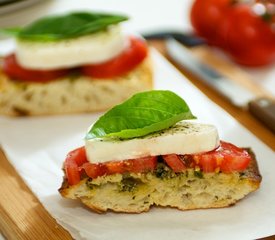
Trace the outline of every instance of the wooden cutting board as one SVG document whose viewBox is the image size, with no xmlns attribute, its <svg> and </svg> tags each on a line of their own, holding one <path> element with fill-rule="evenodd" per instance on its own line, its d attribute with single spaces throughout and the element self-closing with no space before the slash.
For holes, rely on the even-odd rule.
<svg viewBox="0 0 275 240">
<path fill-rule="evenodd" d="M 56 222 L 45 209 L 39 201 L 30 190 L 23 181 L 12 166 L 7 160 L 0 148 L 0 195 L 1 193 L 0 202 L 0 230 L 4 237 L 11 240 L 43 239 L 47 240 L 60 239 L 72 239 L 69 233 L 59 225 Z"/>
</svg>

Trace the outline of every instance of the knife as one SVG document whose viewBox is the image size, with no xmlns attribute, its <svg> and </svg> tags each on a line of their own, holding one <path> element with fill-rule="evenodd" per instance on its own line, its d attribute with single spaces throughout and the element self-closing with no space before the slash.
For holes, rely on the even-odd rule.
<svg viewBox="0 0 275 240">
<path fill-rule="evenodd" d="M 198 77 L 202 81 L 213 88 L 218 92 L 228 99 L 233 104 L 238 107 L 244 108 L 248 108 L 251 114 L 261 121 L 275 133 L 275 103 L 274 99 L 269 98 L 265 97 L 256 98 L 254 94 L 247 89 L 239 85 L 235 82 L 229 79 L 221 73 L 216 70 L 210 66 L 202 62 L 199 58 L 195 57 L 189 49 L 183 45 L 173 38 L 167 38 L 165 42 L 168 54 L 174 61 L 194 75 Z"/>
</svg>

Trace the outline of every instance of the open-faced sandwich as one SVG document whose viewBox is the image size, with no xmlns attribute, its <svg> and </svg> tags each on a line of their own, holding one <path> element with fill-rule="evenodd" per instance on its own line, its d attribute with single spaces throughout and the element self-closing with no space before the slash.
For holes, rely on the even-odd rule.
<svg viewBox="0 0 275 240">
<path fill-rule="evenodd" d="M 212 125 L 194 122 L 192 113 L 184 100 L 172 92 L 168 91 L 155 90 L 136 94 L 131 98 L 123 103 L 114 107 L 99 119 L 89 130 L 86 136 L 85 145 L 68 153 L 64 165 L 64 178 L 63 183 L 59 191 L 63 197 L 80 200 L 86 205 L 97 212 L 104 212 L 108 210 L 119 212 L 139 213 L 149 210 L 151 206 L 174 207 L 182 210 L 191 209 L 228 207 L 252 192 L 259 188 L 261 180 L 255 157 L 251 149 L 240 148 L 232 144 L 219 140 L 217 129 Z"/>
<path fill-rule="evenodd" d="M 2 33 L 15 35 L 16 47 L 15 52 L 3 58 L 0 64 L 0 114 L 11 115 L 37 115 L 88 112 L 106 110 L 130 97 L 134 93 L 151 89 L 153 80 L 147 45 L 145 41 L 138 36 L 128 35 L 122 31 L 120 23 L 127 20 L 126 16 L 89 12 L 76 12 L 71 14 L 44 17 L 22 28 L 3 29 Z"/>
</svg>

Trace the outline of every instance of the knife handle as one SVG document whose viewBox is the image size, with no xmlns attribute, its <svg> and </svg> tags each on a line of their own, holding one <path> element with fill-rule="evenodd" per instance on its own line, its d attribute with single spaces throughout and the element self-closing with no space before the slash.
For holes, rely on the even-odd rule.
<svg viewBox="0 0 275 240">
<path fill-rule="evenodd" d="M 261 121 L 269 128 L 275 133 L 275 102 L 274 100 L 269 98 L 262 97 L 251 101 L 248 105 L 249 111 L 259 120 Z"/>
</svg>

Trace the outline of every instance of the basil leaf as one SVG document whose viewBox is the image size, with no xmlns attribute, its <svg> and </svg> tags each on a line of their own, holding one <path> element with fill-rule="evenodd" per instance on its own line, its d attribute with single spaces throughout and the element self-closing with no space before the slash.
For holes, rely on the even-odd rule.
<svg viewBox="0 0 275 240">
<path fill-rule="evenodd" d="M 15 28 L 3 29 L 2 32 L 7 34 L 14 35 L 19 39 L 37 41 L 53 41 L 71 38 L 77 37 L 93 33 L 100 31 L 106 30 L 108 26 L 119 23 L 128 19 L 128 17 L 120 15 L 115 15 L 99 13 L 87 12 L 78 12 L 59 16 L 51 16 L 42 18 L 23 28 Z"/>
<path fill-rule="evenodd" d="M 110 138 L 115 137 L 123 139 L 138 137 L 146 135 L 153 132 L 165 129 L 184 119 L 194 119 L 194 117 L 185 101 L 173 92 L 162 90 L 154 90 L 136 94 L 123 103 L 114 107 L 102 116 L 99 119 L 92 127 L 86 135 L 86 139 L 97 138 Z"/>
</svg>

